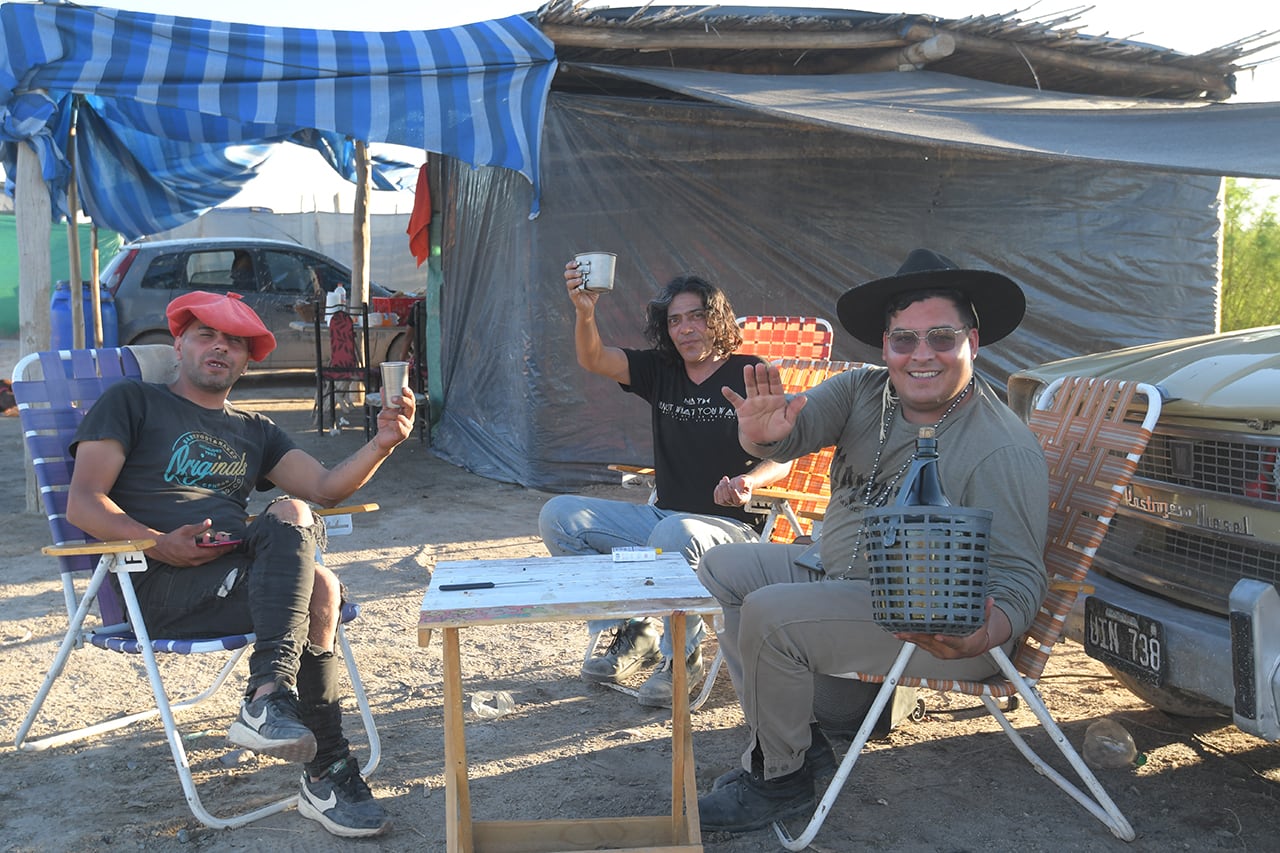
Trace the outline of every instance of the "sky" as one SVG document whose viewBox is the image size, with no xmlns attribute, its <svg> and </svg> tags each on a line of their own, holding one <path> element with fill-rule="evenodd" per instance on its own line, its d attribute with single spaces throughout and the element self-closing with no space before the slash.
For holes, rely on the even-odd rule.
<svg viewBox="0 0 1280 853">
<path fill-rule="evenodd" d="M 209 18 L 212 10 L 219 19 L 273 26 L 362 30 L 432 29 L 534 11 L 542 4 L 537 0 L 370 0 L 222 0 L 213 5 L 195 0 L 114 0 L 100 5 L 157 13 Z M 1265 32 L 1280 31 L 1280 4 L 1272 0 L 1218 0 L 1210 4 L 1180 0 L 1092 0 L 1075 25 L 1085 34 L 1129 39 L 1194 54 Z M 851 8 L 874 12 L 908 12 L 950 18 L 1017 12 L 1022 20 L 1052 19 L 1063 12 L 1083 8 L 1079 0 L 900 0 L 894 3 L 851 0 L 797 0 L 782 3 L 759 0 L 738 0 L 721 5 L 805 8 Z M 273 154 L 267 173 L 254 180 L 230 205 L 273 205 L 282 177 L 318 165 L 325 169 L 317 154 L 299 150 L 281 155 L 295 146 L 281 146 L 281 154 Z M 1280 47 L 1263 52 L 1278 58 L 1238 77 L 1236 101 L 1280 101 Z M 408 212 L 412 203 L 384 198 L 373 202 L 375 212 Z M 350 186 L 334 176 L 333 183 L 316 191 L 319 197 L 334 193 L 347 197 Z M 588 6 L 636 7 L 644 2 L 604 2 L 589 0 Z M 374 193 L 375 198 L 409 194 Z M 1267 40 L 1280 42 L 1280 33 Z M 309 193 L 316 180 L 307 180 Z"/>
</svg>

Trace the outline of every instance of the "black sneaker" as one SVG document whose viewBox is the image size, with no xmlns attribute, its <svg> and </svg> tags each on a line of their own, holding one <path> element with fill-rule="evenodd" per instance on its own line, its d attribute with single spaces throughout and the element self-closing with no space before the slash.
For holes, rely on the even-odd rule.
<svg viewBox="0 0 1280 853">
<path fill-rule="evenodd" d="M 592 658 L 581 667 L 581 677 L 586 681 L 598 683 L 617 683 L 631 675 L 643 666 L 654 663 L 661 658 L 659 647 L 660 635 L 652 622 L 648 618 L 630 620 L 621 628 L 616 631 L 613 639 L 603 655 Z"/>
<path fill-rule="evenodd" d="M 812 812 L 816 804 L 812 774 L 807 766 L 802 766 L 799 770 L 781 779 L 766 780 L 754 773 L 744 772 L 735 779 L 699 798 L 698 806 L 702 830 L 741 833 L 763 828 L 775 821 L 785 820 Z"/>
<path fill-rule="evenodd" d="M 331 834 L 342 837 L 367 837 L 379 835 L 387 830 L 391 823 L 389 815 L 374 798 L 368 786 L 359 773 L 354 761 L 349 757 L 334 764 L 318 780 L 312 781 L 307 771 L 302 772 L 298 812 L 304 817 L 317 821 Z"/>
<path fill-rule="evenodd" d="M 245 699 L 235 722 L 229 728 L 228 739 L 233 743 L 260 753 L 292 761 L 306 762 L 314 759 L 317 749 L 316 736 L 300 721 L 296 694 L 285 688 L 279 688 L 274 692 L 252 701 Z"/>
<path fill-rule="evenodd" d="M 815 780 L 833 772 L 837 765 L 834 750 L 817 723 L 811 723 L 811 744 L 805 752 L 805 765 L 810 771 Z M 748 771 L 739 766 L 721 775 L 714 781 L 712 790 L 718 790 L 742 776 L 748 775 Z"/>
</svg>

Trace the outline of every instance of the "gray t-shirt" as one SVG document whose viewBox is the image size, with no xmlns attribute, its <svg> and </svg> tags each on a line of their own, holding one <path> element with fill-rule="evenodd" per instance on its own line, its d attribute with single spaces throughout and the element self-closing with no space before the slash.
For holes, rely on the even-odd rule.
<svg viewBox="0 0 1280 853">
<path fill-rule="evenodd" d="M 225 404 L 222 410 L 209 410 L 173 393 L 165 385 L 123 380 L 107 389 L 81 422 L 70 449 L 74 455 L 78 442 L 107 439 L 119 442 L 127 459 L 109 495 L 133 520 L 164 532 L 210 517 L 214 530 L 230 532 L 238 539 L 246 528 L 248 498 L 254 488 L 271 488 L 265 476 L 296 443 L 267 417 Z"/>
<path fill-rule="evenodd" d="M 953 505 L 992 510 L 993 516 L 988 555 L 988 588 L 996 603 L 1009 616 L 1016 637 L 1029 627 L 1048 589 L 1043 559 L 1048 515 L 1048 474 L 1043 454 L 1032 431 L 977 377 L 970 398 L 943 421 L 937 432 L 940 477 L 945 495 Z M 774 447 L 770 458 L 784 462 L 833 444 L 837 445 L 831 471 L 831 498 L 823 523 L 820 543 L 822 562 L 828 576 L 867 577 L 864 553 L 852 554 L 855 546 L 864 551 L 863 514 L 866 508 L 863 498 L 877 453 L 888 369 L 870 366 L 838 374 L 805 393 L 808 399 L 792 433 Z M 899 407 L 890 421 L 871 498 L 876 505 L 892 505 L 902 481 L 900 473 L 913 455 L 919 425 L 904 421 Z"/>
</svg>

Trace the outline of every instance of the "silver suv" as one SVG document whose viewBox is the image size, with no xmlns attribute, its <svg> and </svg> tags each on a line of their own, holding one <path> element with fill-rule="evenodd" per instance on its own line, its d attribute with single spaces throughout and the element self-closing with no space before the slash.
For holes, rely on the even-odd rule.
<svg viewBox="0 0 1280 853">
<path fill-rule="evenodd" d="M 171 299 L 193 290 L 240 293 L 262 318 L 277 339 L 277 347 L 263 363 L 253 364 L 254 370 L 316 369 L 315 338 L 312 325 L 304 319 L 305 310 L 294 306 L 309 303 L 340 285 L 350 290 L 351 270 L 333 259 L 311 249 L 284 241 L 253 238 L 209 238 L 135 242 L 122 247 L 101 273 L 100 283 L 113 296 L 120 345 L 172 343 L 164 312 Z M 371 359 L 376 363 L 397 358 L 408 343 L 406 328 L 375 328 L 371 340 Z M 393 292 L 371 282 L 371 297 L 391 296 Z M 327 358 L 327 340 L 322 339 L 322 358 Z"/>
<path fill-rule="evenodd" d="M 1025 416 L 1048 381 L 1067 374 L 1145 381 L 1161 389 L 1162 413 L 1129 491 L 1098 554 L 1089 581 L 1095 588 L 1069 620 L 1067 632 L 1139 697 L 1170 713 L 1196 716 L 1231 715 L 1239 728 L 1272 741 L 1280 739 L 1280 600 L 1275 585 L 1280 578 L 1280 325 L 1215 335 L 1187 338 L 1054 362 L 1013 374 L 1008 382 L 1010 406 Z"/>
</svg>

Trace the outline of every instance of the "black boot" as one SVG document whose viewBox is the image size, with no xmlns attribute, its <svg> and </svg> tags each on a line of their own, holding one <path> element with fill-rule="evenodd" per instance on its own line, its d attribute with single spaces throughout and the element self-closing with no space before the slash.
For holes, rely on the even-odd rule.
<svg viewBox="0 0 1280 853">
<path fill-rule="evenodd" d="M 773 822 L 808 814 L 815 809 L 815 800 L 812 770 L 805 764 L 798 770 L 784 777 L 766 780 L 754 766 L 751 773 L 743 771 L 738 777 L 699 799 L 698 806 L 702 830 L 741 833 L 763 828 Z"/>
<path fill-rule="evenodd" d="M 833 771 L 837 765 L 833 749 L 817 722 L 810 723 L 811 735 L 811 743 L 805 753 L 804 760 L 815 780 Z M 741 776 L 748 775 L 748 771 L 738 766 L 716 778 L 712 790 L 717 790 Z"/>
</svg>

